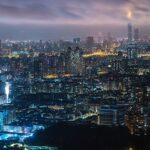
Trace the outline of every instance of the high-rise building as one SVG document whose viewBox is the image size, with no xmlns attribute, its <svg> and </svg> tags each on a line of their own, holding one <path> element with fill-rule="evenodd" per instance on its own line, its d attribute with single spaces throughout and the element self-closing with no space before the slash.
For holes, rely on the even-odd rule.
<svg viewBox="0 0 150 150">
<path fill-rule="evenodd" d="M 79 38 L 74 38 L 73 40 L 74 44 L 80 44 L 81 39 Z"/>
<path fill-rule="evenodd" d="M 82 57 L 81 52 L 79 48 L 79 47 L 74 48 L 76 49 L 71 49 L 71 47 L 69 47 L 66 53 L 65 63 L 66 65 L 66 73 L 77 74 L 81 74 L 82 72 Z"/>
<path fill-rule="evenodd" d="M 128 25 L 128 42 L 131 42 L 132 40 L 132 24 L 130 22 Z"/>
<path fill-rule="evenodd" d="M 87 48 L 92 48 L 94 45 L 94 37 L 90 36 L 86 38 L 86 44 Z"/>
<path fill-rule="evenodd" d="M 65 73 L 69 74 L 71 71 L 71 58 L 72 48 L 70 47 L 68 47 L 67 51 L 65 53 Z"/>
<path fill-rule="evenodd" d="M 73 50 L 75 51 L 72 51 L 71 58 L 71 67 L 72 65 L 71 70 L 73 71 L 70 71 L 74 74 L 81 74 L 82 72 L 82 62 L 81 49 L 80 51 L 79 47 L 77 47 Z"/>
<path fill-rule="evenodd" d="M 40 60 L 42 59 L 36 58 L 35 57 L 33 67 L 34 75 L 35 79 L 36 77 L 43 78 L 44 76 L 44 61 Z"/>
<path fill-rule="evenodd" d="M 139 48 L 136 43 L 130 43 L 129 45 L 128 43 L 127 52 L 128 59 L 134 59 L 138 58 L 139 50 Z"/>
<path fill-rule="evenodd" d="M 137 28 L 135 29 L 134 30 L 134 40 L 137 41 L 139 40 L 139 29 Z"/>
<path fill-rule="evenodd" d="M 101 106 L 99 110 L 98 109 L 99 116 L 98 120 L 98 124 L 103 125 L 109 125 L 107 126 L 116 125 L 123 125 L 125 123 L 125 119 L 124 117 L 127 107 L 123 105 L 121 106 L 122 105 L 118 106 L 119 105 L 114 106 L 110 105 L 105 105 L 107 106 Z"/>
<path fill-rule="evenodd" d="M 2 131 L 4 127 L 4 125 L 7 125 L 11 123 L 15 120 L 16 116 L 14 110 L 3 110 L 1 111 L 0 112 L 0 131 Z"/>
</svg>

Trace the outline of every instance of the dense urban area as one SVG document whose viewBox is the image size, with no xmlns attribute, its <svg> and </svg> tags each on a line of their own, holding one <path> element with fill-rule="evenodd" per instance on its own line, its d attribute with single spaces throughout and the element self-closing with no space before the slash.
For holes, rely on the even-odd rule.
<svg viewBox="0 0 150 150">
<path fill-rule="evenodd" d="M 128 24 L 128 37 L 120 39 L 115 38 L 109 33 L 105 36 L 94 37 L 90 36 L 85 38 L 75 38 L 69 41 L 62 40 L 58 41 L 17 41 L 1 40 L 0 43 L 0 131 L 0 145 L 1 149 L 24 149 L 35 150 L 39 149 L 48 150 L 55 150 L 59 149 L 72 150 L 84 149 L 86 144 L 86 149 L 99 149 L 103 147 L 101 150 L 142 150 L 146 150 L 150 149 L 150 145 L 147 145 L 141 142 L 142 148 L 139 143 L 141 137 L 148 140 L 150 128 L 150 39 L 148 35 L 139 35 L 139 28 L 134 28 L 133 24 Z M 103 139 L 105 143 L 99 143 L 97 139 Z M 139 144 L 134 146 L 135 141 Z M 109 144 L 105 144 L 106 140 Z"/>
</svg>

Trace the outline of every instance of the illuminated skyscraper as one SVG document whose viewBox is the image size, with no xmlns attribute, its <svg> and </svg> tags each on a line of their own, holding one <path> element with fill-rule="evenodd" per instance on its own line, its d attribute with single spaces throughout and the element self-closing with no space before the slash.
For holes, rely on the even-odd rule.
<svg viewBox="0 0 150 150">
<path fill-rule="evenodd" d="M 74 74 L 81 74 L 82 72 L 82 59 L 81 52 L 79 48 L 80 47 L 76 47 L 76 49 L 72 51 L 71 56 L 71 72 Z"/>
<path fill-rule="evenodd" d="M 1 110 L 0 113 L 0 131 L 3 131 L 5 125 L 7 125 L 11 123 L 15 120 L 16 116 L 14 110 Z"/>
<path fill-rule="evenodd" d="M 82 59 L 81 52 L 79 48 L 79 47 L 74 48 L 76 49 L 71 49 L 71 47 L 69 47 L 65 55 L 66 55 L 65 63 L 66 65 L 66 73 L 77 74 L 81 74 L 82 72 Z"/>
<path fill-rule="evenodd" d="M 131 42 L 132 40 L 132 24 L 130 22 L 128 25 L 128 42 Z"/>
<path fill-rule="evenodd" d="M 3 121 L 3 112 L 0 112 L 0 131 L 4 130 L 3 129 L 4 124 Z"/>
<path fill-rule="evenodd" d="M 136 43 L 130 43 L 129 45 L 128 43 L 127 51 L 128 59 L 137 59 L 138 58 L 139 50 L 139 49 Z"/>
<path fill-rule="evenodd" d="M 10 84 L 7 82 L 6 81 L 5 87 L 5 91 L 6 99 L 5 103 L 10 103 L 11 102 L 9 97 L 10 93 Z"/>
<path fill-rule="evenodd" d="M 107 105 L 105 106 L 101 106 L 98 110 L 99 117 L 98 120 L 98 124 L 101 125 L 109 125 L 107 126 L 116 125 L 123 125 L 124 123 L 124 119 L 125 119 L 124 117 L 127 107 L 123 105 L 118 106 L 118 105 L 115 106 L 111 105 Z"/>
</svg>

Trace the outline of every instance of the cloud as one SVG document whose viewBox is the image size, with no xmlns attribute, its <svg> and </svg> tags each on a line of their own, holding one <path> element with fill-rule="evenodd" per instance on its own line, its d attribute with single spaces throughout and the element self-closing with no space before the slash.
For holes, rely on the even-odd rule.
<svg viewBox="0 0 150 150">
<path fill-rule="evenodd" d="M 22 6 L 12 6 L 0 4 L 0 15 L 2 18 L 6 17 L 4 18 L 20 19 L 24 18 L 25 19 L 44 19 L 42 18 L 46 19 L 49 18 L 54 17 L 53 14 L 53 13 L 46 5 L 40 4 L 34 4 Z"/>
<path fill-rule="evenodd" d="M 94 23 L 101 24 L 110 23 L 115 24 L 117 23 L 122 24 L 126 22 L 127 20 L 126 15 L 128 11 L 129 10 L 133 11 L 133 20 L 136 21 L 136 19 L 141 20 L 141 23 L 144 19 L 146 15 L 147 16 L 150 10 L 149 6 L 150 4 L 149 0 L 94 0 L 28 0 L 24 1 L 20 0 L 1 0 L 0 3 L 0 22 L 15 23 L 32 23 L 39 24 L 37 23 L 48 24 L 58 24 L 62 23 L 63 24 L 67 23 L 78 24 L 88 24 Z"/>
<path fill-rule="evenodd" d="M 36 29 L 45 30 L 45 28 L 49 29 L 50 28 L 57 32 L 58 28 L 53 27 L 59 27 L 62 31 L 64 35 L 63 29 L 67 30 L 69 25 L 71 32 L 81 33 L 81 29 L 87 29 L 86 32 L 90 29 L 94 32 L 94 31 L 98 31 L 99 28 L 113 30 L 116 26 L 118 30 L 121 29 L 117 27 L 124 27 L 129 21 L 131 21 L 135 24 L 145 26 L 149 26 L 150 22 L 148 19 L 150 16 L 150 0 L 0 0 L 0 24 L 6 24 L 6 27 L 14 26 L 11 28 L 18 27 L 14 30 L 20 29 L 26 31 L 27 26 L 33 29 L 37 27 Z M 129 20 L 127 16 L 128 12 L 132 12 L 132 16 L 131 20 Z M 74 30 L 75 26 L 77 27 L 75 32 Z M 10 31 L 5 28 L 6 31 Z M 122 32 L 121 30 L 117 32 Z M 31 33 L 31 30 L 28 32 Z M 47 33 L 47 31 L 44 32 Z"/>
</svg>

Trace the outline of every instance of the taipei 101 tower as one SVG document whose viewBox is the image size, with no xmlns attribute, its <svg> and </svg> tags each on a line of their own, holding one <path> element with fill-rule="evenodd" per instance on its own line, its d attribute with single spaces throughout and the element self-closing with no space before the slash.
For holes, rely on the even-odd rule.
<svg viewBox="0 0 150 150">
<path fill-rule="evenodd" d="M 133 31 L 132 24 L 130 22 L 128 25 L 128 42 L 132 42 L 133 38 Z M 127 17 L 131 22 L 132 16 L 132 12 L 130 11 L 128 11 Z"/>
</svg>

